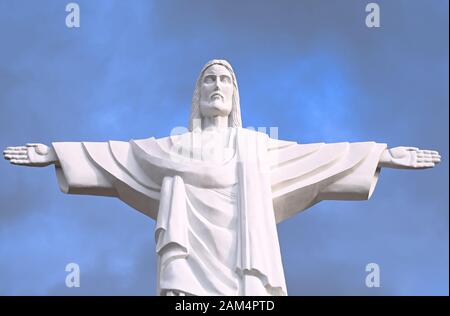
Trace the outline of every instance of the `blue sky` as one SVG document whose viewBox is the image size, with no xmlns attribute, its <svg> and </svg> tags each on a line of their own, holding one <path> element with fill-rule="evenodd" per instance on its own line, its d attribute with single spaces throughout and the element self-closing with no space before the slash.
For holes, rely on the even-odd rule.
<svg viewBox="0 0 450 316">
<path fill-rule="evenodd" d="M 195 79 L 204 63 L 213 58 L 225 58 L 232 63 L 238 78 L 243 126 L 278 126 L 280 138 L 302 142 L 376 141 L 386 143 L 391 147 L 405 145 L 438 150 L 444 159 L 437 168 L 419 171 L 384 169 L 372 199 L 361 202 L 323 202 L 279 225 L 278 229 L 288 290 L 291 295 L 448 295 L 449 239 L 448 150 L 449 114 L 448 77 L 448 1 L 376 1 L 381 7 L 381 28 L 371 30 L 365 26 L 365 5 L 370 1 L 197 1 L 115 1 L 111 0 L 77 1 L 81 10 L 81 28 L 69 30 L 65 25 L 67 0 L 44 1 L 0 0 L 0 148 L 30 142 L 124 140 L 166 136 L 174 126 L 186 126 Z M 0 295 L 154 295 L 156 282 L 155 248 L 153 234 L 154 222 L 116 199 L 97 197 L 64 195 L 58 189 L 53 168 L 32 168 L 14 167 L 3 161 L 0 166 Z M 65 288 L 65 265 L 71 262 L 79 263 L 81 271 L 81 288 Z M 381 288 L 367 288 L 365 266 L 371 262 L 379 263 L 381 271 Z"/>
</svg>

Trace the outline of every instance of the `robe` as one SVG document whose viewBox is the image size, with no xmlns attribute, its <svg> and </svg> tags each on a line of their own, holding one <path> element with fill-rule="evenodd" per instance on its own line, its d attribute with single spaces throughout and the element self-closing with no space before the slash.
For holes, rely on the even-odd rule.
<svg viewBox="0 0 450 316">
<path fill-rule="evenodd" d="M 295 142 L 273 139 L 263 133 L 241 128 L 228 128 L 229 140 L 221 162 L 198 159 L 198 131 L 158 139 L 150 138 L 141 140 L 98 142 L 56 142 L 52 144 L 59 161 L 56 170 L 59 187 L 64 193 L 109 196 L 115 197 L 156 220 L 155 235 L 158 264 L 157 293 L 163 294 L 170 289 L 193 295 L 287 295 L 276 224 L 302 211 L 323 200 L 368 200 L 376 185 L 380 170 L 378 162 L 387 145 L 373 142 L 299 144 Z"/>
</svg>

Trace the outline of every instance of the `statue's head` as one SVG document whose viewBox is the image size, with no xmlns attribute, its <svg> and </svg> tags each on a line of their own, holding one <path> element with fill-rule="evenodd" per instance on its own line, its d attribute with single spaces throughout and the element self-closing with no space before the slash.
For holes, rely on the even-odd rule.
<svg viewBox="0 0 450 316">
<path fill-rule="evenodd" d="M 224 60 L 210 60 L 203 68 L 197 80 L 192 100 L 192 106 L 189 124 L 189 130 L 192 131 L 197 127 L 201 128 L 201 120 L 205 117 L 225 116 L 228 117 L 228 127 L 242 127 L 241 121 L 239 97 L 237 82 L 234 72 L 230 64 Z"/>
</svg>

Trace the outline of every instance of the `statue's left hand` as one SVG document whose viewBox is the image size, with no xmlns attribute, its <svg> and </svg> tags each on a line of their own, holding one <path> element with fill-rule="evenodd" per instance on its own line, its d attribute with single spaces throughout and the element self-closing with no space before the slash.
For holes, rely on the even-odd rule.
<svg viewBox="0 0 450 316">
<path fill-rule="evenodd" d="M 440 162 L 441 157 L 437 151 L 429 150 L 422 150 L 418 148 L 414 147 L 407 147 L 402 146 L 393 148 L 386 149 L 383 154 L 380 161 L 380 165 L 383 167 L 397 168 L 404 169 L 420 169 L 431 168 Z"/>
</svg>

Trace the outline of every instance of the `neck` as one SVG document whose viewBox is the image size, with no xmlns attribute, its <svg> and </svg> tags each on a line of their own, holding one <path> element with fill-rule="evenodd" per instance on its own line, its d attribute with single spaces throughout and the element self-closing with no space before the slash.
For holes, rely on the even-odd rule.
<svg viewBox="0 0 450 316">
<path fill-rule="evenodd" d="M 228 127 L 228 116 L 215 116 L 213 117 L 203 117 L 202 122 L 202 129 L 223 129 Z"/>
</svg>

